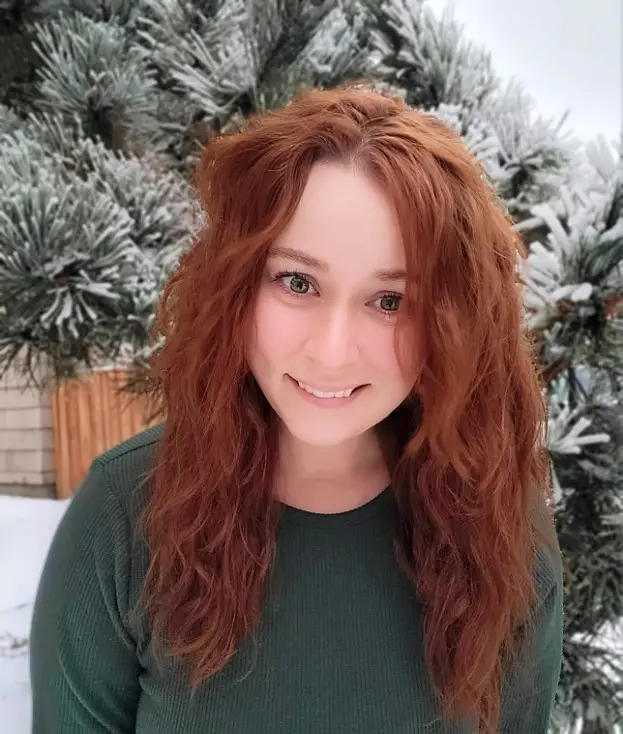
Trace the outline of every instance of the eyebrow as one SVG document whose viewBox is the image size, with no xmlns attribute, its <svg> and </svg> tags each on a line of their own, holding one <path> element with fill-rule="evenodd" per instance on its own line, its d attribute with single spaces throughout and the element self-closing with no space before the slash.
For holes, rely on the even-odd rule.
<svg viewBox="0 0 623 734">
<path fill-rule="evenodd" d="M 280 246 L 273 249 L 269 254 L 269 258 L 281 257 L 318 270 L 322 272 L 328 272 L 329 268 L 328 264 L 312 256 L 294 249 Z M 382 281 L 393 281 L 406 280 L 407 274 L 404 269 L 395 269 L 391 270 L 375 270 L 372 276 Z"/>
</svg>

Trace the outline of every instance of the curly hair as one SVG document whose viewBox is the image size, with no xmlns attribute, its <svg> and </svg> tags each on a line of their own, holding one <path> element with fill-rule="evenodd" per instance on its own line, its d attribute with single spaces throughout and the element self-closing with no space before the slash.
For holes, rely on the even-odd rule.
<svg viewBox="0 0 623 734">
<path fill-rule="evenodd" d="M 250 320 L 269 248 L 293 216 L 312 165 L 325 159 L 361 168 L 380 182 L 398 214 L 409 280 L 399 329 L 412 337 L 415 375 L 411 397 L 387 419 L 400 443 L 391 469 L 398 520 L 394 535 L 397 559 L 425 603 L 425 655 L 442 710 L 449 716 L 471 718 L 485 732 L 497 731 L 504 671 L 517 652 L 535 595 L 533 565 L 538 544 L 552 540 L 533 518 L 550 485 L 548 457 L 543 444 L 546 406 L 536 366 L 535 348 L 525 331 L 517 264 L 527 253 L 476 160 L 457 135 L 434 116 L 412 109 L 402 101 L 352 85 L 331 90 L 303 90 L 283 109 L 254 116 L 239 130 L 218 136 L 204 149 L 195 179 L 206 222 L 164 289 L 156 320 L 163 344 L 152 359 L 152 374 L 159 386 L 166 418 L 143 522 L 151 558 L 142 599 L 149 613 L 154 642 L 188 663 L 190 680 L 195 686 L 222 669 L 258 621 L 274 556 L 280 508 L 270 487 L 276 463 L 276 417 L 250 373 L 246 357 Z"/>
</svg>

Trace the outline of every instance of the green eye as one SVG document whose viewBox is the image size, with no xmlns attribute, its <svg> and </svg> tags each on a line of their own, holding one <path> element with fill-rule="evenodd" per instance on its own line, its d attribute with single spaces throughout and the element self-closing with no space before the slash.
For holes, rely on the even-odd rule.
<svg viewBox="0 0 623 734">
<path fill-rule="evenodd" d="M 309 282 L 299 276 L 291 276 L 289 286 L 292 291 L 298 294 L 306 294 L 309 290 Z"/>
<path fill-rule="evenodd" d="M 400 296 L 392 294 L 387 294 L 380 298 L 379 306 L 381 310 L 390 312 L 397 311 L 399 307 L 400 303 Z"/>
<path fill-rule="evenodd" d="M 286 295 L 302 296 L 313 295 L 317 295 L 317 291 L 311 279 L 307 276 L 303 274 L 295 272 L 279 272 L 271 279 L 282 289 Z"/>
</svg>

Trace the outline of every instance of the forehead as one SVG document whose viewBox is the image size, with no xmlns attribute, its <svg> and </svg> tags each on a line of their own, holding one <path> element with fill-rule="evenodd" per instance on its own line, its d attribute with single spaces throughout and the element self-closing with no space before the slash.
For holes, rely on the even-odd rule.
<svg viewBox="0 0 623 734">
<path fill-rule="evenodd" d="M 404 248 L 398 221 L 391 202 L 376 181 L 364 172 L 333 163 L 318 163 L 312 168 L 299 204 L 292 219 L 275 245 L 299 250 L 327 263 L 332 270 L 346 267 L 363 271 L 381 269 L 399 269 L 404 267 Z"/>
</svg>

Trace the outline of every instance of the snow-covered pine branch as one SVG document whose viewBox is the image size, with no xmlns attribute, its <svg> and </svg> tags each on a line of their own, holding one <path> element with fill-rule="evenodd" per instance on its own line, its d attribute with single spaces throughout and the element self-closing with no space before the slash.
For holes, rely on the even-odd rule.
<svg viewBox="0 0 623 734">
<path fill-rule="evenodd" d="M 384 80 L 403 86 L 407 91 L 407 99 L 411 105 L 428 110 L 443 104 L 477 108 L 495 87 L 495 77 L 492 69 L 490 55 L 464 38 L 462 26 L 455 20 L 451 9 L 447 10 L 441 18 L 437 18 L 421 0 L 385 0 L 373 8 L 375 22 L 370 41 L 374 75 Z"/>
<path fill-rule="evenodd" d="M 562 122 L 542 118 L 536 113 L 534 101 L 517 82 L 511 81 L 505 84 L 500 83 L 495 93 L 486 97 L 478 112 L 479 116 L 494 132 L 499 142 L 499 172 L 496 177 L 498 193 L 505 201 L 511 213 L 521 220 L 532 205 L 550 198 L 567 182 L 567 168 L 577 154 L 578 144 L 573 138 L 562 133 Z"/>
<path fill-rule="evenodd" d="M 156 84 L 147 53 L 138 44 L 130 43 L 126 30 L 116 23 L 93 20 L 84 15 L 62 15 L 35 25 L 35 47 L 41 57 L 41 65 L 38 70 L 41 105 L 72 118 L 78 116 L 87 135 L 99 137 L 111 148 L 130 150 L 139 141 L 149 141 L 157 128 L 155 116 L 157 105 Z"/>
<path fill-rule="evenodd" d="M 563 191 L 556 202 L 537 204 L 531 208 L 531 218 L 518 225 L 518 229 L 544 228 L 546 235 L 532 242 L 528 258 L 522 264 L 522 279 L 526 287 L 524 296 L 529 327 L 541 333 L 546 352 L 551 359 L 558 359 L 565 353 L 570 365 L 588 360 L 595 366 L 607 366 L 611 370 L 622 371 L 621 358 L 623 351 L 623 200 L 623 177 L 610 171 L 607 183 L 596 175 L 584 188 Z"/>
<path fill-rule="evenodd" d="M 71 373 L 75 366 L 114 355 L 123 344 L 134 343 L 139 348 L 147 340 L 147 326 L 166 272 L 170 271 L 180 252 L 186 247 L 197 224 L 192 212 L 193 200 L 186 183 L 177 173 L 163 169 L 151 157 L 129 158 L 108 150 L 102 143 L 80 137 L 77 126 L 72 132 L 53 124 L 56 118 L 48 118 L 47 135 L 32 136 L 45 121 L 34 117 L 20 129 L 0 139 L 0 289 L 3 317 L 0 329 L 0 369 L 4 370 L 18 353 L 26 354 L 26 364 L 37 364 L 40 358 L 48 359 L 58 373 Z"/>
</svg>

